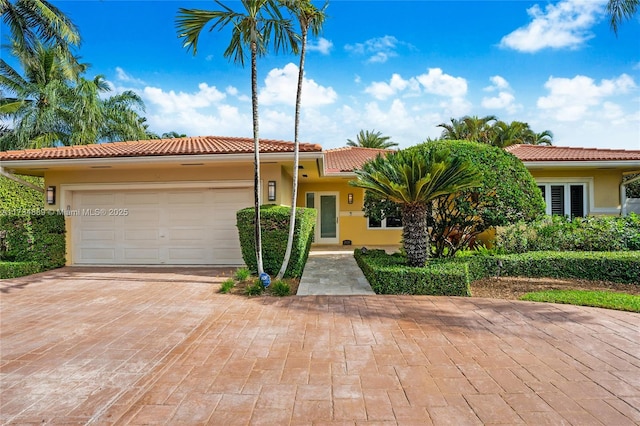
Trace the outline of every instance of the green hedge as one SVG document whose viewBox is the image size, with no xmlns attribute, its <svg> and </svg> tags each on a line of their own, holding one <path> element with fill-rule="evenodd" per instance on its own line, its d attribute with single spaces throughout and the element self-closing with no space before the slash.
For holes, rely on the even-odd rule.
<svg viewBox="0 0 640 426">
<path fill-rule="evenodd" d="M 261 214 L 263 264 L 265 272 L 272 276 L 278 273 L 282 265 L 288 237 L 291 207 L 271 205 L 263 205 L 260 210 Z M 316 220 L 316 210 L 308 208 L 297 208 L 292 251 L 285 277 L 300 277 L 306 263 L 313 237 Z M 253 271 L 257 271 L 257 263 L 255 255 L 255 247 L 254 208 L 247 208 L 237 212 L 237 221 L 243 258 L 246 265 Z"/>
<path fill-rule="evenodd" d="M 504 227 L 498 227 L 495 242 L 496 249 L 505 253 L 522 253 L 530 251 L 547 251 L 552 250 L 575 251 L 613 251 L 640 250 L 640 216 L 633 213 L 625 217 L 592 217 L 568 219 L 562 216 L 547 217 L 542 220 L 526 224 L 520 223 Z"/>
<path fill-rule="evenodd" d="M 425 267 L 417 268 L 406 266 L 405 257 L 399 254 L 388 255 L 382 250 L 369 250 L 364 254 L 361 249 L 356 249 L 353 254 L 357 262 L 374 291 L 378 294 L 400 294 L 433 295 L 470 296 L 469 286 L 470 280 L 469 268 L 467 263 L 442 260 L 430 260 Z"/>
<path fill-rule="evenodd" d="M 36 262 L 42 271 L 60 267 L 65 264 L 65 228 L 64 215 L 53 212 L 47 214 L 28 216 L 0 216 L 0 230 L 6 231 L 5 242 L 8 250 L 1 254 L 3 260 L 17 262 Z"/>
<path fill-rule="evenodd" d="M 474 271 L 474 279 L 496 275 L 498 271 L 498 260 L 501 264 L 500 271 L 500 276 L 514 276 L 581 279 L 634 284 L 640 285 L 640 251 L 612 252 L 571 252 L 541 251 L 516 254 L 493 256 L 476 256 L 468 259 L 470 263 L 470 269 Z"/>
<path fill-rule="evenodd" d="M 616 282 L 640 285 L 640 251 L 614 252 L 531 252 L 522 254 L 500 255 L 496 256 L 480 255 L 448 259 L 430 259 L 424 268 L 414 268 L 406 266 L 405 257 L 398 253 L 388 255 L 382 250 L 370 250 L 365 253 L 360 249 L 356 249 L 353 254 L 357 262 L 375 292 L 379 294 L 449 295 L 460 296 L 470 296 L 469 283 L 490 276 L 516 276 L 550 278 L 566 278 Z"/>
<path fill-rule="evenodd" d="M 14 278 L 29 275 L 31 275 L 42 271 L 41 270 L 40 265 L 36 262 L 0 262 L 0 279 Z"/>
</svg>

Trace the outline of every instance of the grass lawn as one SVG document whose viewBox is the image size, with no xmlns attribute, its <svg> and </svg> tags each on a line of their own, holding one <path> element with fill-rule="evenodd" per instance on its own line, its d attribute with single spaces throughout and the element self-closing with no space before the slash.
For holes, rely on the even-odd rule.
<svg viewBox="0 0 640 426">
<path fill-rule="evenodd" d="M 550 290 L 528 293 L 522 296 L 521 300 L 541 302 L 561 303 L 585 306 L 597 307 L 634 312 L 640 312 L 640 296 L 616 292 L 600 291 L 574 290 Z"/>
</svg>

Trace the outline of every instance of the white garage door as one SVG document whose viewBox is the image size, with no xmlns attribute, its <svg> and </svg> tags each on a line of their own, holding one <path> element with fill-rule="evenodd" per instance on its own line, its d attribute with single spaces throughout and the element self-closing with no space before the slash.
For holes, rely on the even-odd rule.
<svg viewBox="0 0 640 426">
<path fill-rule="evenodd" d="M 236 211 L 252 205 L 253 195 L 250 188 L 208 189 L 144 190 L 136 191 L 84 191 L 73 193 L 73 264 L 200 265 L 234 265 L 243 263 L 236 224 Z"/>
</svg>

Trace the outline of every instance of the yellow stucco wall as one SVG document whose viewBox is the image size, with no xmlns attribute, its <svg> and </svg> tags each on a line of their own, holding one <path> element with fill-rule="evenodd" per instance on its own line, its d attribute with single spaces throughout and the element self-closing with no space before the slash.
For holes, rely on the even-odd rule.
<svg viewBox="0 0 640 426">
<path fill-rule="evenodd" d="M 299 206 L 306 206 L 306 194 L 310 192 L 318 193 L 327 192 L 337 192 L 339 197 L 339 236 L 338 240 L 340 244 L 345 240 L 351 240 L 353 246 L 395 245 L 400 244 L 402 231 L 398 229 L 367 229 L 368 222 L 362 210 L 364 201 L 364 190 L 347 184 L 352 179 L 332 178 L 326 178 L 321 182 L 301 182 L 297 200 Z M 353 204 L 348 203 L 348 193 L 353 193 Z"/>
</svg>

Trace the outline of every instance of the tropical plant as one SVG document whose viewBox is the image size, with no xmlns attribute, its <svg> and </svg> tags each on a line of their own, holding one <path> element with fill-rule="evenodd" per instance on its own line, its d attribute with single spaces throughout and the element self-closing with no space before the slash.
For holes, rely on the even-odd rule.
<svg viewBox="0 0 640 426">
<path fill-rule="evenodd" d="M 79 46 L 81 40 L 78 30 L 69 18 L 51 3 L 44 0 L 17 0 L 12 3 L 8 0 L 0 0 L 0 12 L 3 20 L 10 32 L 10 37 L 20 50 L 27 52 L 35 52 L 40 44 L 54 47 L 58 53 L 72 63 L 78 64 L 71 51 L 74 46 Z"/>
<path fill-rule="evenodd" d="M 269 43 L 273 41 L 275 51 L 290 48 L 296 53 L 298 49 L 297 36 L 291 27 L 291 20 L 284 19 L 275 0 L 241 0 L 244 11 L 236 12 L 227 6 L 216 0 L 221 9 L 212 11 L 207 10 L 179 8 L 176 23 L 179 37 L 184 40 L 183 47 L 196 53 L 200 34 L 209 25 L 209 31 L 217 30 L 221 31 L 231 24 L 231 41 L 224 53 L 224 58 L 232 58 L 235 63 L 244 66 L 247 54 L 246 47 L 250 50 L 251 70 L 252 112 L 254 150 L 254 193 L 256 250 L 258 273 L 263 273 L 260 215 L 261 194 L 259 189 L 260 179 L 259 118 L 258 103 L 257 70 L 257 58 L 266 54 Z"/>
<path fill-rule="evenodd" d="M 609 0 L 607 4 L 607 12 L 610 18 L 610 25 L 615 34 L 617 35 L 619 25 L 622 21 L 631 19 L 637 12 L 640 4 L 640 0 Z"/>
<path fill-rule="evenodd" d="M 528 222 L 541 218 L 544 214 L 544 201 L 534 179 L 519 159 L 502 149 L 484 144 L 466 141 L 430 141 L 408 149 L 428 152 L 434 150 L 449 149 L 453 155 L 463 161 L 471 163 L 480 171 L 480 185 L 474 188 L 463 190 L 451 196 L 444 195 L 433 200 L 427 218 L 427 225 L 431 231 L 431 257 L 448 257 L 474 243 L 478 235 L 490 228 L 522 221 Z M 365 196 L 365 215 L 381 220 L 386 217 L 397 217 L 399 213 L 397 204 L 368 193 Z"/>
<path fill-rule="evenodd" d="M 427 228 L 426 223 L 431 201 L 440 196 L 446 195 L 477 186 L 479 182 L 479 174 L 470 162 L 463 161 L 458 157 L 452 156 L 448 149 L 434 150 L 427 152 L 409 149 L 377 157 L 363 165 L 362 169 L 356 170 L 357 180 L 350 183 L 354 186 L 361 187 L 383 198 L 400 204 L 403 227 L 403 245 L 409 266 L 423 267 L 427 259 L 431 240 Z"/>
<path fill-rule="evenodd" d="M 383 136 L 381 132 L 376 132 L 375 130 L 369 131 L 361 130 L 358 134 L 355 142 L 349 138 L 347 141 L 347 146 L 361 147 L 381 149 L 388 149 L 394 147 L 399 145 L 391 141 L 389 136 Z"/>
<path fill-rule="evenodd" d="M 459 119 L 450 118 L 451 124 L 443 123 L 436 126 L 444 129 L 440 138 L 446 140 L 469 140 L 488 144 L 491 139 L 490 133 L 493 123 L 497 122 L 497 117 L 490 115 L 481 118 L 474 116 L 465 116 Z"/>
<path fill-rule="evenodd" d="M 187 135 L 185 134 L 174 131 L 172 131 L 168 132 L 162 133 L 161 138 L 165 139 L 166 138 L 172 139 L 175 138 L 180 138 L 187 137 Z"/>
<path fill-rule="evenodd" d="M 553 133 L 548 130 L 538 133 L 532 130 L 529 124 L 524 122 L 516 121 L 509 123 L 499 120 L 494 116 L 487 116 L 482 118 L 466 116 L 459 119 L 451 119 L 451 124 L 442 123 L 437 126 L 444 129 L 440 138 L 442 140 L 465 140 L 487 144 L 503 148 L 515 144 L 547 145 L 551 145 L 553 140 Z"/>
<path fill-rule="evenodd" d="M 23 75 L 8 64 L 4 59 L 0 59 L 0 85 L 3 95 L 0 99 L 0 118 L 10 120 L 14 126 L 0 135 L 0 150 L 36 148 L 60 145 L 85 144 L 106 140 L 140 139 L 145 134 L 141 119 L 136 110 L 144 110 L 144 105 L 140 97 L 132 92 L 125 92 L 106 99 L 102 95 L 111 89 L 102 76 L 97 76 L 92 81 L 74 73 L 74 69 L 56 48 L 37 43 L 31 53 L 23 50 L 15 43 L 12 52 L 20 62 Z M 86 70 L 87 65 L 81 65 L 82 70 Z"/>
<path fill-rule="evenodd" d="M 310 0 L 284 0 L 283 3 L 297 19 L 299 23 L 301 32 L 301 42 L 299 68 L 296 97 L 294 131 L 294 158 L 291 207 L 288 240 L 282 265 L 276 277 L 277 281 L 283 278 L 288 266 L 293 245 L 296 215 L 296 208 L 298 188 L 299 142 L 299 129 L 302 89 L 308 32 L 310 30 L 315 37 L 320 33 L 325 17 L 324 11 L 327 5 L 320 10 L 313 5 Z"/>
</svg>

